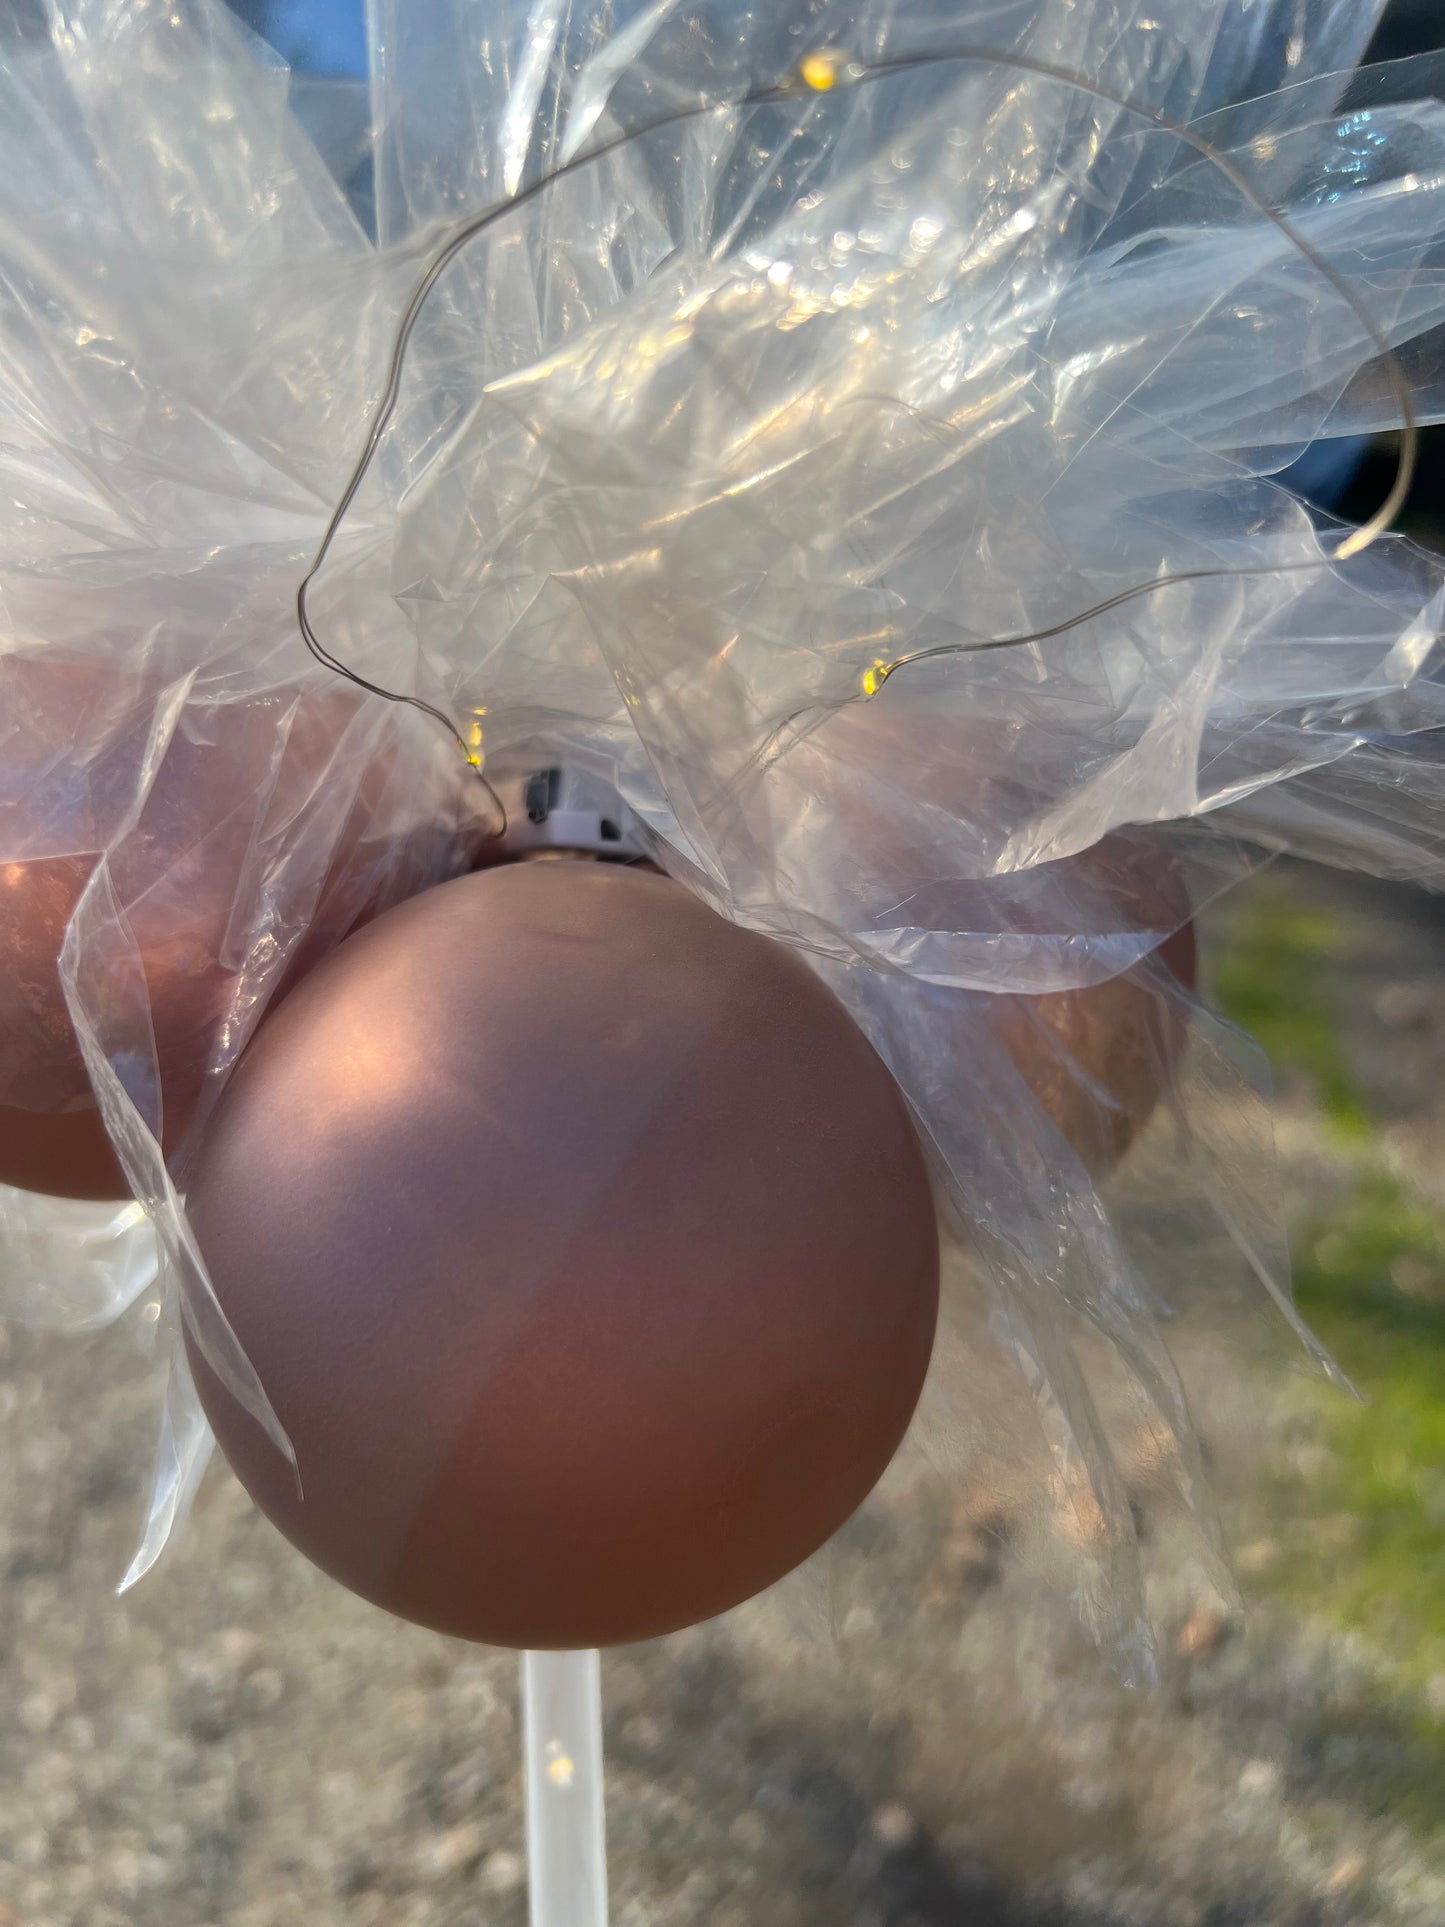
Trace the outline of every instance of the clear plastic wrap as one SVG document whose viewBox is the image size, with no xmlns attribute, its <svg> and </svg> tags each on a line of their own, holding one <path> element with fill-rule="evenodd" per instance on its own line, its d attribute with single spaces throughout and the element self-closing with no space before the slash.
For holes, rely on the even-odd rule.
<svg viewBox="0 0 1445 1927">
<path fill-rule="evenodd" d="M 844 0 L 748 7 L 717 0 L 379 0 L 372 10 L 373 237 L 350 206 L 356 129 L 209 0 L 51 0 L 49 36 L 7 45 L 0 60 L 0 717 L 0 866 L 64 865 L 63 1008 L 0 984 L 1 1103 L 53 1112 L 95 1103 L 160 1240 L 172 1346 L 182 1297 L 205 1353 L 264 1419 L 265 1400 L 210 1297 L 182 1208 L 186 1145 L 269 1002 L 358 919 L 467 863 L 487 828 L 485 789 L 426 718 L 329 681 L 300 647 L 293 599 L 377 410 L 399 317 L 446 228 L 600 147 L 461 250 L 417 319 L 392 419 L 312 590 L 311 616 L 328 649 L 363 677 L 443 709 L 503 773 L 542 751 L 611 779 L 651 832 L 660 862 L 726 913 L 809 952 L 903 1081 L 934 1156 L 941 1198 L 991 1283 L 991 1337 L 1021 1368 L 1053 1469 L 1036 1504 L 1088 1575 L 1079 1591 L 1098 1627 L 1147 1655 L 1130 1511 L 1082 1353 L 1099 1333 L 1215 1557 L 1197 1451 L 1152 1287 L 1097 1189 L 1099 1092 L 1077 1039 L 1018 1000 L 1132 982 L 1170 1014 L 1138 1040 L 1166 1082 L 1191 1024 L 1187 1077 L 1216 1101 L 1175 1104 L 1170 1184 L 1214 1216 L 1245 1268 L 1289 1309 L 1278 1248 L 1221 1119 L 1253 1118 L 1252 1062 L 1155 953 L 1267 847 L 1441 883 L 1445 764 L 1411 740 L 1445 721 L 1439 654 L 1442 569 L 1398 538 L 1330 564 L 1334 536 L 1269 478 L 1317 436 L 1394 426 L 1389 380 L 1359 314 L 1215 167 L 1146 117 L 1053 77 L 972 55 L 740 108 L 729 97 L 786 82 L 821 48 L 874 60 L 972 45 L 1072 70 L 1195 128 L 1296 224 L 1402 357 L 1426 416 L 1445 402 L 1445 118 L 1423 64 L 1352 77 L 1379 6 L 1352 1 Z M 114 1288 L 96 1290 L 98 1218 L 11 1192 L 2 1219 L 20 1303 L 86 1324 L 130 1301 L 132 1215 L 119 1213 Z M 143 1570 L 192 1491 L 207 1446 L 178 1350 Z M 968 654 L 988 639 L 1050 628 L 1143 582 L 1203 570 L 1030 646 Z M 39 1005 L 76 1044 L 26 1060 Z M 865 701 L 869 667 L 955 645 L 899 673 Z M 345 130 L 329 167 L 302 125 Z M 173 1139 L 160 1092 L 190 1078 Z M 170 958 L 183 915 L 196 954 Z"/>
</svg>

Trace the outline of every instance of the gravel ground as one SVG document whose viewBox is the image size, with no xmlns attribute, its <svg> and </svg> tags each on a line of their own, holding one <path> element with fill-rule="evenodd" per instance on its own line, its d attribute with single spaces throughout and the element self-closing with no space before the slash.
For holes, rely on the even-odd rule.
<svg viewBox="0 0 1445 1927">
<path fill-rule="evenodd" d="M 992 1378 L 968 1273 L 955 1266 L 940 1390 L 961 1416 L 947 1452 L 905 1457 L 880 1496 L 803 1576 L 724 1622 L 604 1660 L 614 1918 L 627 1927 L 1249 1927 L 1437 1927 L 1445 1917 L 1445 1836 L 1408 1830 L 1379 1791 L 1411 1775 L 1419 1734 L 1377 1691 L 1378 1656 L 1259 1597 L 1242 1613 L 1223 1606 L 1138 1477 L 1164 1665 L 1157 1688 L 1126 1689 L 1089 1643 L 1011 1511 L 1007 1481 L 977 1476 L 968 1400 Z M 138 1590 L 117 1601 L 112 1589 L 132 1550 L 151 1449 L 155 1386 L 146 1351 L 112 1332 L 87 1343 L 16 1330 L 0 1346 L 0 1927 L 518 1927 L 525 1917 L 515 1659 L 404 1628 L 339 1591 L 288 1549 L 217 1466 L 176 1549 Z M 1294 886 L 1343 906 L 1349 941 L 1336 963 L 1352 1055 L 1383 1117 L 1387 1156 L 1438 1196 L 1445 1195 L 1444 923 L 1417 900 L 1306 877 Z M 1253 1468 L 1270 1448 L 1282 1365 L 1257 1365 L 1256 1328 L 1213 1317 L 1177 1335 L 1247 1594 L 1272 1553 Z M 1344 1169 L 1304 1089 L 1284 1088 L 1278 1105 L 1282 1180 L 1293 1209 L 1330 1195 Z"/>
</svg>

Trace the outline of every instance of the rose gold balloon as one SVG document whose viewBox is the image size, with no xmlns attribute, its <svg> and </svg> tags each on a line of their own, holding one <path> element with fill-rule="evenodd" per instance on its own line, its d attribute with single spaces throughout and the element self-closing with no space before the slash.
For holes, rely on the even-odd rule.
<svg viewBox="0 0 1445 1927">
<path fill-rule="evenodd" d="M 428 891 L 343 944 L 261 1028 L 214 1111 L 190 1180 L 189 1212 L 220 1301 L 296 1451 L 303 1496 L 279 1454 L 192 1349 L 199 1390 L 225 1452 L 254 1498 L 295 1544 L 345 1585 L 403 1617 L 470 1639 L 517 1646 L 590 1646 L 642 1639 L 709 1617 L 766 1587 L 817 1548 L 860 1503 L 886 1466 L 911 1417 L 929 1359 L 937 1305 L 938 1247 L 931 1188 L 904 1101 L 884 1066 L 843 1008 L 794 952 L 726 922 L 667 879 L 585 863 L 498 868 Z"/>
<path fill-rule="evenodd" d="M 0 1181 L 21 1188 L 67 1198 L 97 1201 L 120 1200 L 130 1193 L 98 1110 L 92 1104 L 72 1112 L 48 1114 L 0 1106 Z"/>
<path fill-rule="evenodd" d="M 1039 1104 L 1090 1169 L 1102 1176 L 1115 1166 L 1151 1117 L 1177 1070 L 1188 1036 L 1187 1018 L 1180 1002 L 1139 973 L 1127 973 L 1097 985 L 1037 996 L 999 997 L 991 1000 L 994 1027 Z M 1195 944 L 1192 924 L 1186 924 L 1160 947 L 1160 955 L 1186 989 L 1195 982 Z"/>
<path fill-rule="evenodd" d="M 803 823 L 811 867 L 790 878 L 804 903 L 826 920 L 866 932 L 897 922 L 931 930 L 1065 937 L 1134 932 L 1158 933 L 1160 955 L 1187 989 L 1194 985 L 1194 945 L 1188 889 L 1178 859 L 1148 830 L 1120 830 L 1061 860 L 1013 869 L 1001 843 L 1006 829 L 1048 814 L 1049 797 L 1036 793 L 1025 722 L 1016 730 L 962 727 L 957 716 L 891 687 L 875 702 L 852 705 L 804 739 L 782 762 L 775 820 L 787 826 Z M 953 1050 L 959 1078 L 971 1076 L 970 1047 L 982 1019 L 994 1029 L 1045 1113 L 1093 1171 L 1102 1175 L 1121 1157 L 1151 1115 L 1177 1069 L 1189 1032 L 1183 1000 L 1165 993 L 1147 970 L 1135 969 L 1100 983 L 1044 994 L 989 992 L 961 1000 Z"/>
<path fill-rule="evenodd" d="M 361 767 L 353 770 L 341 749 L 368 699 L 343 684 L 313 682 L 256 694 L 177 685 L 135 671 L 121 654 L 49 651 L 0 659 L 0 689 L 10 726 L 12 784 L 0 814 L 0 901 L 0 1180 L 69 1195 L 122 1197 L 128 1189 L 103 1136 L 60 982 L 58 959 L 69 921 L 104 851 L 110 890 L 143 972 L 168 1156 L 180 1146 L 238 998 L 281 995 L 346 934 L 382 906 L 462 866 L 458 853 L 476 844 L 482 820 L 440 815 L 398 842 L 395 803 L 386 801 L 398 758 L 393 739 L 362 730 Z M 327 786 L 340 786 L 351 799 L 343 822 L 327 817 Z M 101 979 L 93 993 L 133 996 L 133 983 Z M 293 948 L 279 984 L 268 958 L 276 946 Z M 318 825 L 307 848 L 300 839 L 309 822 Z"/>
</svg>

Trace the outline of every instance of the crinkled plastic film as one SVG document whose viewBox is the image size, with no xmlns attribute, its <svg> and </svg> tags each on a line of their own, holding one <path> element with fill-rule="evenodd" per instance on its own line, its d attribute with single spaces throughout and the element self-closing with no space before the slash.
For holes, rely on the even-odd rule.
<svg viewBox="0 0 1445 1927">
<path fill-rule="evenodd" d="M 1443 878 L 1439 565 L 1397 538 L 1331 564 L 1338 536 L 1269 478 L 1315 437 L 1398 425 L 1387 371 L 1358 314 L 1210 163 L 1148 119 L 1051 77 L 971 57 L 742 108 L 728 99 L 789 81 L 819 49 L 870 60 L 979 44 L 1086 75 L 1211 140 L 1355 292 L 1431 416 L 1445 393 L 1445 116 L 1428 62 L 1353 76 L 1379 7 L 1352 0 L 1079 0 L 739 5 L 716 0 L 377 0 L 368 143 L 353 88 L 302 84 L 211 0 L 55 0 L 48 31 L 0 49 L 0 728 L 0 881 L 49 890 L 62 970 L 0 985 L 0 1104 L 61 1116 L 96 1103 L 143 1209 L 4 1197 L 7 1309 L 92 1326 L 147 1292 L 157 1248 L 173 1377 L 142 1571 L 184 1511 L 208 1449 L 177 1340 L 180 1321 L 264 1424 L 266 1399 L 226 1329 L 183 1219 L 186 1150 L 267 1006 L 356 922 L 475 860 L 493 821 L 487 791 L 429 719 L 326 676 L 301 647 L 294 598 L 375 415 L 405 303 L 452 225 L 608 144 L 479 234 L 446 269 L 414 328 L 393 417 L 311 591 L 316 633 L 359 676 L 442 709 L 497 775 L 544 753 L 608 776 L 648 827 L 662 863 L 727 914 L 803 948 L 844 997 L 906 1088 L 989 1308 L 966 1347 L 1003 1348 L 1032 1402 L 1039 1541 L 1064 1549 L 1090 1620 L 1147 1668 L 1148 1638 L 1129 1506 L 1091 1359 L 1099 1343 L 1225 1584 L 1188 1411 L 1167 1343 L 1167 1297 L 1102 1180 L 1121 1144 L 1077 1046 L 1021 999 L 1130 982 L 1156 1014 L 1136 1049 L 1184 1083 L 1152 1123 L 1147 1163 L 1289 1316 L 1287 1278 L 1271 1218 L 1259 1064 L 1184 989 L 1158 952 L 1199 906 L 1275 848 L 1437 885 Z M 1056 626 L 1138 584 L 1200 571 L 1033 645 L 970 655 L 980 641 Z M 952 1411 L 939 1368 L 918 1431 L 981 1443 L 981 1420 Z M 864 701 L 870 668 L 941 646 L 958 650 L 901 670 Z M 346 195 L 371 153 L 375 233 Z"/>
</svg>

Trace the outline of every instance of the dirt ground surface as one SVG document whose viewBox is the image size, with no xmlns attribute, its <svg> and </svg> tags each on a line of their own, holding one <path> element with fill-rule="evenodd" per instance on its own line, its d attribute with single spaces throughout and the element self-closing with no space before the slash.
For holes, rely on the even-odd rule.
<svg viewBox="0 0 1445 1927">
<path fill-rule="evenodd" d="M 623 1927 L 1336 1927 L 1439 1927 L 1445 1920 L 1445 1814 L 1408 1817 L 1394 1789 L 1426 1786 L 1438 1768 L 1411 1700 L 1389 1683 L 1394 1656 L 1273 1592 L 1268 1576 L 1284 1526 L 1265 1471 L 1288 1446 L 1293 1370 L 1223 1318 L 1178 1333 L 1246 1604 L 1222 1607 L 1140 1492 L 1162 1666 L 1157 1686 L 1128 1687 L 1081 1631 L 1066 1591 L 1021 1553 L 1008 1502 L 993 1485 L 903 1471 L 802 1578 L 723 1622 L 605 1660 L 612 1908 Z M 120 1332 L 79 1339 L 19 1329 L 0 1345 L 0 1927 L 519 1927 L 525 1916 L 516 1659 L 403 1627 L 338 1590 L 282 1542 L 218 1464 L 172 1552 L 139 1588 L 117 1600 L 149 1478 L 157 1395 L 153 1362 Z M 1445 912 L 1426 899 L 1301 872 L 1288 888 L 1326 906 L 1345 936 L 1328 967 L 1346 1055 L 1380 1122 L 1370 1154 L 1445 1203 Z M 1281 1190 L 1296 1219 L 1338 1194 L 1359 1154 L 1329 1132 L 1309 1081 L 1285 1082 L 1276 1105 Z M 1445 1675 L 1410 1689 L 1445 1717 Z M 1211 947 L 1227 943 L 1233 908 L 1210 919 Z"/>
</svg>

